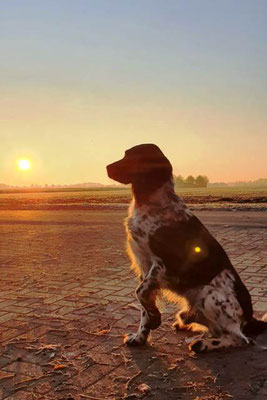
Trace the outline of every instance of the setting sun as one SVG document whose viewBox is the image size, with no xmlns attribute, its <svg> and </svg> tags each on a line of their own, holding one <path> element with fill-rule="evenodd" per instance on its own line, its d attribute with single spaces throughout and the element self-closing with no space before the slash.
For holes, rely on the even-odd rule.
<svg viewBox="0 0 267 400">
<path fill-rule="evenodd" d="M 31 168 L 31 164 L 29 160 L 23 159 L 24 160 L 19 160 L 18 163 L 19 168 L 23 170 L 26 170 Z"/>
</svg>

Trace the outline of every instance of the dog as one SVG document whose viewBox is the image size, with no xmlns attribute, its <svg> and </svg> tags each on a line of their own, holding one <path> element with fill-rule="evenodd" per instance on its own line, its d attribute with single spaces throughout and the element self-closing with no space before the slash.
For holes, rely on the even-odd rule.
<svg viewBox="0 0 267 400">
<path fill-rule="evenodd" d="M 175 193 L 172 174 L 172 166 L 161 150 L 155 144 L 142 144 L 131 148 L 125 152 L 124 158 L 107 166 L 107 173 L 110 178 L 123 184 L 132 184 L 133 198 L 125 224 L 128 238 L 128 252 L 132 265 L 140 279 L 140 283 L 136 290 L 136 295 L 141 305 L 141 320 L 137 334 L 130 333 L 125 338 L 125 343 L 132 346 L 145 344 L 151 330 L 158 328 L 161 323 L 161 315 L 156 301 L 162 291 L 173 302 L 178 304 L 179 308 L 174 326 L 179 330 L 198 330 L 202 333 L 189 343 L 189 349 L 197 353 L 217 349 L 249 344 L 252 337 L 267 328 L 267 322 L 256 320 L 253 316 L 251 297 L 222 247 L 206 228 Z"/>
</svg>

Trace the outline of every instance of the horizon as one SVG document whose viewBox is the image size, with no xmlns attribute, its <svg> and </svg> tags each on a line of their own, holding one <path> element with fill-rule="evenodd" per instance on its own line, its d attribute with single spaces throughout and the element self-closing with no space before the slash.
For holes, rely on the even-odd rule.
<svg viewBox="0 0 267 400">
<path fill-rule="evenodd" d="M 3 2 L 0 17 L 2 58 L 0 80 L 1 89 L 0 148 L 0 182 L 11 186 L 44 185 L 48 182 L 63 182 L 67 185 L 93 181 L 109 185 L 113 182 L 107 177 L 105 165 L 123 157 L 124 150 L 141 143 L 156 143 L 172 163 L 176 175 L 207 175 L 211 182 L 253 181 L 267 175 L 266 149 L 267 145 L 266 125 L 267 83 L 266 79 L 267 61 L 267 33 L 266 24 L 267 2 L 242 0 L 218 2 L 210 0 L 197 1 L 151 0 L 141 3 L 122 0 L 112 3 L 107 0 L 93 0 L 89 3 L 80 0 L 70 1 L 13 0 Z M 17 160 L 30 160 L 31 168 L 17 168 Z"/>
<path fill-rule="evenodd" d="M 92 188 L 100 186 L 109 187 L 113 186 L 115 187 L 126 188 L 130 186 L 128 185 L 121 184 L 111 180 L 111 183 L 106 183 L 90 181 L 87 182 L 79 182 L 67 184 L 65 183 L 47 183 L 43 184 L 31 183 L 27 185 L 10 185 L 3 183 L 5 182 L 0 182 L 0 188 L 4 186 L 12 188 L 47 188 L 45 187 L 51 188 L 53 187 L 58 188 L 62 187 L 62 188 L 66 187 L 79 186 L 81 189 L 86 187 L 81 185 L 91 185 L 87 187 L 93 187 Z M 254 180 L 234 181 L 227 182 L 221 181 L 208 182 L 208 186 L 211 185 L 215 185 L 219 184 L 226 185 L 238 185 L 243 184 L 247 185 L 255 183 L 259 181 L 265 181 L 267 186 L 267 178 L 263 178 L 258 178 Z M 174 177 L 177 177 L 177 175 L 173 174 Z M 185 178 L 187 177 L 182 177 Z"/>
</svg>

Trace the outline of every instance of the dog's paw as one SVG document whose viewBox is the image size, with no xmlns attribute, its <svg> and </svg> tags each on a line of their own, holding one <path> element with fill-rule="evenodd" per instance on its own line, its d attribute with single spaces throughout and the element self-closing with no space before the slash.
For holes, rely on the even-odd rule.
<svg viewBox="0 0 267 400">
<path fill-rule="evenodd" d="M 195 340 L 190 343 L 189 343 L 188 347 L 190 351 L 194 351 L 196 353 L 201 353 L 205 352 L 207 349 L 207 347 L 202 339 L 198 339 L 196 340 Z"/>
<path fill-rule="evenodd" d="M 138 346 L 142 345 L 146 343 L 147 337 L 141 334 L 141 335 L 137 333 L 138 334 L 129 333 L 131 334 L 127 334 L 124 339 L 124 344 L 126 344 L 130 346 Z"/>
<path fill-rule="evenodd" d="M 191 331 L 200 332 L 204 330 L 206 328 L 202 327 L 196 323 L 182 324 L 184 323 L 178 322 L 177 321 L 172 324 L 172 328 L 177 332 L 182 331 Z"/>
<path fill-rule="evenodd" d="M 158 328 L 161 324 L 161 316 L 160 312 L 155 312 L 157 313 L 150 313 L 148 314 L 149 318 L 149 329 L 154 330 Z"/>
<path fill-rule="evenodd" d="M 175 321 L 172 325 L 172 328 L 177 332 L 183 329 L 183 325 L 180 323 L 176 321 L 176 323 Z"/>
</svg>

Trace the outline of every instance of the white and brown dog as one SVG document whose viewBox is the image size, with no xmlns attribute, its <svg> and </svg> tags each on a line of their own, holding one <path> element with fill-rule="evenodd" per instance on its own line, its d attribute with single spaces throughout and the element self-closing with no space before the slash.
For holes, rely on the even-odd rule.
<svg viewBox="0 0 267 400">
<path fill-rule="evenodd" d="M 128 334 L 125 341 L 128 345 L 140 345 L 146 342 L 151 329 L 156 329 L 161 323 L 161 315 L 156 304 L 156 299 L 162 290 L 170 300 L 178 303 L 180 308 L 175 325 L 177 329 L 191 329 L 198 328 L 204 332 L 189 344 L 189 348 L 196 352 L 242 345 L 250 342 L 250 335 L 255 335 L 267 328 L 267 322 L 254 319 L 250 294 L 232 265 L 223 248 L 196 217 L 191 212 L 180 198 L 175 194 L 172 176 L 172 166 L 159 148 L 153 144 L 142 144 L 127 150 L 123 159 L 107 166 L 108 177 L 123 184 L 132 184 L 133 200 L 130 206 L 126 226 L 128 237 L 128 251 L 134 268 L 142 281 L 135 292 L 142 307 L 140 325 L 137 334 Z M 181 298 L 183 306 L 181 309 Z"/>
</svg>

